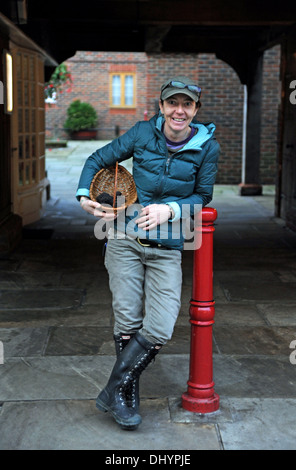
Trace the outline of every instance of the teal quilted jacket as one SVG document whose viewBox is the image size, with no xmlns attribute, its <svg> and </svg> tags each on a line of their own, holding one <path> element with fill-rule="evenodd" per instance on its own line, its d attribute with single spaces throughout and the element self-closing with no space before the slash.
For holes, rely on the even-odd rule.
<svg viewBox="0 0 296 470">
<path fill-rule="evenodd" d="M 173 208 L 176 215 L 173 221 L 169 222 L 167 227 L 158 227 L 158 231 L 154 230 L 149 235 L 132 223 L 138 215 L 137 204 L 128 210 L 123 222 L 122 217 L 118 217 L 117 229 L 121 231 L 132 232 L 141 238 L 148 238 L 159 242 L 173 249 L 183 250 L 184 236 L 182 226 L 183 219 L 189 216 L 194 217 L 195 213 L 211 201 L 216 174 L 220 147 L 214 135 L 215 125 L 211 123 L 192 122 L 191 126 L 196 127 L 198 131 L 195 135 L 182 149 L 171 156 L 169 156 L 164 135 L 161 130 L 164 119 L 161 114 L 155 116 L 149 121 L 137 122 L 130 130 L 110 143 L 94 152 L 86 161 L 80 178 L 76 195 L 77 199 L 83 195 L 88 196 L 91 182 L 94 176 L 100 169 L 114 165 L 116 161 L 120 162 L 133 157 L 133 175 L 136 185 L 139 205 L 145 206 L 154 203 L 168 204 Z M 160 231 L 164 228 L 164 236 Z"/>
</svg>

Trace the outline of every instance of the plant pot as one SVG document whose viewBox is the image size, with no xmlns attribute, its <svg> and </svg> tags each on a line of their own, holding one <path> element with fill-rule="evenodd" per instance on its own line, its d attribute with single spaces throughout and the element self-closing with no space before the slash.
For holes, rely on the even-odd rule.
<svg viewBox="0 0 296 470">
<path fill-rule="evenodd" d="M 96 140 L 97 136 L 97 130 L 95 129 L 86 129 L 84 130 L 76 131 L 71 133 L 71 139 L 74 140 Z"/>
</svg>

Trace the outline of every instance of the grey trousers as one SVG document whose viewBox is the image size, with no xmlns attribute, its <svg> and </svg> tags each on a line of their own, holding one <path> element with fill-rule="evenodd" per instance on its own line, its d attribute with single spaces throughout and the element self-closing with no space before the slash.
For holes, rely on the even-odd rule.
<svg viewBox="0 0 296 470">
<path fill-rule="evenodd" d="M 136 240 L 127 237 L 123 239 L 109 239 L 105 257 L 105 265 L 109 275 L 109 284 L 112 295 L 112 306 L 115 320 L 114 327 L 114 334 L 134 333 L 138 330 L 149 342 L 164 344 L 171 339 L 176 321 L 180 310 L 182 281 L 181 252 L 177 250 L 169 250 L 141 246 Z"/>
</svg>

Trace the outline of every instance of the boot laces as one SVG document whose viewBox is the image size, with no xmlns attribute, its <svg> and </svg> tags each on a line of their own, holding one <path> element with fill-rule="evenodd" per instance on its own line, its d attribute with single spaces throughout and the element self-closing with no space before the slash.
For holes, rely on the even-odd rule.
<svg viewBox="0 0 296 470">
<path fill-rule="evenodd" d="M 132 381 L 134 384 L 135 379 L 136 379 L 140 376 L 142 372 L 147 366 L 155 357 L 156 353 L 158 352 L 154 346 L 149 349 L 147 353 L 143 354 L 135 364 L 131 370 L 127 372 L 127 373 L 124 379 L 123 385 L 125 389 L 125 391 Z"/>
<path fill-rule="evenodd" d="M 128 385 L 127 383 L 125 389 L 121 388 L 119 394 L 121 403 L 123 406 L 126 405 L 130 407 L 135 408 L 136 406 L 136 379 L 133 379 Z M 121 335 L 121 336 L 118 342 L 119 346 L 119 353 L 121 353 L 132 337 L 132 335 Z"/>
</svg>

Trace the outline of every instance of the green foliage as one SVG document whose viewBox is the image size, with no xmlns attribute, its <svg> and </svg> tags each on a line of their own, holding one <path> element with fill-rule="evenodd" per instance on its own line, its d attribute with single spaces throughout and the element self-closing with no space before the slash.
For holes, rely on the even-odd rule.
<svg viewBox="0 0 296 470">
<path fill-rule="evenodd" d="M 85 129 L 90 129 L 96 127 L 98 117 L 95 109 L 88 103 L 82 102 L 79 100 L 74 100 L 70 105 L 67 110 L 67 118 L 64 124 L 64 129 L 71 131 L 77 131 Z"/>
<path fill-rule="evenodd" d="M 65 86 L 67 86 L 66 92 L 71 92 L 72 78 L 70 72 L 69 73 L 66 63 L 61 63 L 63 64 L 58 65 L 52 75 L 49 81 L 45 83 L 44 91 L 45 95 L 45 99 L 49 98 L 53 98 L 54 93 L 57 96 L 58 93 L 62 93 Z"/>
</svg>

